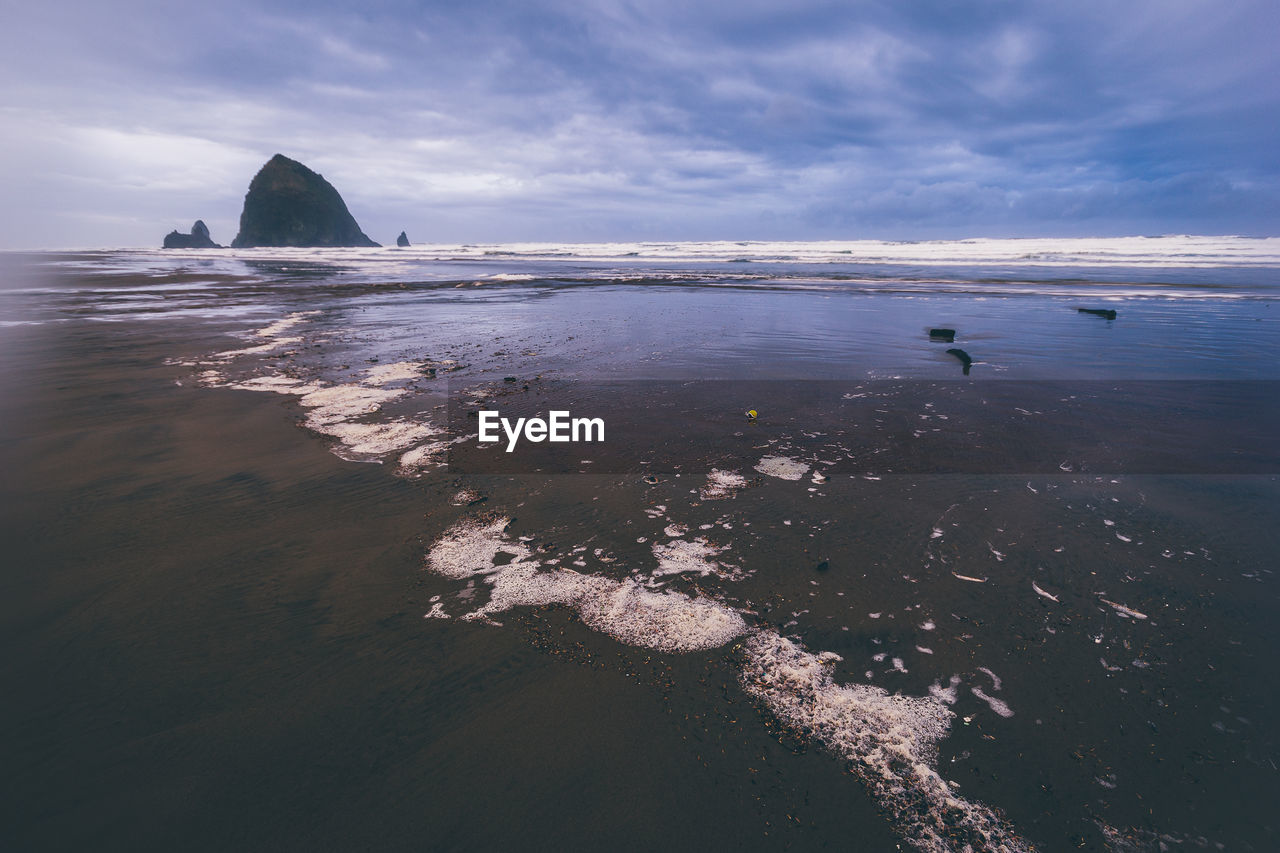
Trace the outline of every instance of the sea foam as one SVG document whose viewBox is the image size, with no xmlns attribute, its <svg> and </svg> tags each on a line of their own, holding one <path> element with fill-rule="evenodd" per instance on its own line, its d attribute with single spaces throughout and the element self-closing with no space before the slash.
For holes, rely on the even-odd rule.
<svg viewBox="0 0 1280 853">
<path fill-rule="evenodd" d="M 498 517 L 485 520 L 464 519 L 445 532 L 430 549 L 426 560 L 429 570 L 457 580 L 480 575 L 491 588 L 489 602 L 461 618 L 470 620 L 483 619 L 516 607 L 558 604 L 572 607 L 586 625 L 625 643 L 666 652 L 688 652 L 720 647 L 746 632 L 748 626 L 738 611 L 709 599 L 647 589 L 632 579 L 619 580 L 562 569 L 544 571 L 527 546 L 506 536 L 507 518 Z M 498 554 L 508 559 L 499 565 Z"/>
<path fill-rule="evenodd" d="M 427 441 L 442 432 L 434 426 L 401 418 L 377 422 L 358 420 L 381 411 L 383 406 L 408 394 L 409 389 L 378 387 L 419 377 L 423 364 L 416 362 L 400 362 L 368 369 L 363 380 L 351 383 L 308 382 L 277 372 L 232 382 L 218 368 L 208 369 L 199 375 L 205 386 L 293 395 L 308 411 L 304 424 L 310 430 L 337 440 L 335 451 L 342 458 L 354 461 L 376 460 L 393 453 L 401 453 L 400 470 L 411 472 L 437 462 L 445 444 Z M 260 345 L 217 353 L 205 364 L 217 364 L 242 355 L 268 352 L 287 344 L 301 342 L 303 338 L 281 336 L 317 312 L 296 312 L 252 333 L 253 338 L 267 340 Z"/>
<path fill-rule="evenodd" d="M 832 653 L 813 654 L 795 642 L 769 630 L 757 630 L 743 644 L 745 661 L 741 678 L 745 691 L 760 700 L 779 721 L 823 744 L 850 762 L 851 768 L 890 816 L 897 830 L 915 847 L 927 851 L 1029 851 L 1033 847 L 1015 834 L 1011 826 L 989 807 L 958 797 L 932 766 L 939 740 L 948 733 L 952 712 L 943 696 L 906 697 L 869 685 L 837 685 L 830 672 L 840 658 Z"/>
</svg>

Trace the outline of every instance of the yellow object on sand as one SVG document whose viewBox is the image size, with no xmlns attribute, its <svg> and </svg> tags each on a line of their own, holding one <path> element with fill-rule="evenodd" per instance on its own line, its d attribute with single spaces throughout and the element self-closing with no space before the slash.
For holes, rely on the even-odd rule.
<svg viewBox="0 0 1280 853">
<path fill-rule="evenodd" d="M 756 419 L 758 414 L 756 410 L 753 409 L 746 412 L 747 417 L 751 419 Z"/>
</svg>

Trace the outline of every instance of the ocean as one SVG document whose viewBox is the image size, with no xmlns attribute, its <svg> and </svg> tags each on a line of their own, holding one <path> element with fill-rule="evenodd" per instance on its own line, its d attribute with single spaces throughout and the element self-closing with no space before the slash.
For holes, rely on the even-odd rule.
<svg viewBox="0 0 1280 853">
<path fill-rule="evenodd" d="M 1277 592 L 1280 402 L 1280 238 L 1148 237 L 905 242 L 420 245 L 405 249 L 85 250 L 0 255 L 0 432 L 5 570 L 2 847 L 17 850 L 106 849 L 773 850 L 1268 850 L 1277 848 Z M 478 440 L 486 412 L 524 423 L 558 413 L 601 422 L 599 441 Z"/>
</svg>

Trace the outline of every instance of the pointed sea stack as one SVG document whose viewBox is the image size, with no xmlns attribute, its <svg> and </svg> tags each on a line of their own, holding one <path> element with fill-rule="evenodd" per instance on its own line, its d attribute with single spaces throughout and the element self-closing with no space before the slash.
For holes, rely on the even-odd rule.
<svg viewBox="0 0 1280 853">
<path fill-rule="evenodd" d="M 164 237 L 163 248 L 224 248 L 212 240 L 209 230 L 202 220 L 196 220 L 189 234 L 184 234 L 176 230 L 172 231 Z"/>
<path fill-rule="evenodd" d="M 402 231 L 397 238 L 396 244 L 399 248 L 408 247 L 411 245 L 408 239 L 405 231 Z"/>
<path fill-rule="evenodd" d="M 232 244 L 232 248 L 267 247 L 378 247 L 361 230 L 336 189 L 320 175 L 298 162 L 276 153 L 259 171 L 249 186 L 240 220 L 240 230 Z"/>
</svg>

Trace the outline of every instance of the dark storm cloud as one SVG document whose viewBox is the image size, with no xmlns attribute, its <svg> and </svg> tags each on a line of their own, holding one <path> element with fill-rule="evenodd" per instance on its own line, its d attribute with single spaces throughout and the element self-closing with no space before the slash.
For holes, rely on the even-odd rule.
<svg viewBox="0 0 1280 853">
<path fill-rule="evenodd" d="M 1133 4 L 1002 2 L 763 3 L 673 2 L 274 4 L 92 4 L 10 8 L 0 43 L 3 179 L 7 192 L 6 240 L 12 245 L 154 243 L 156 234 L 200 216 L 229 240 L 247 179 L 276 150 L 304 160 L 334 180 L 367 230 L 384 240 L 404 226 L 425 240 L 863 237 L 1200 232 L 1276 233 L 1280 177 L 1273 153 L 1280 139 L 1275 38 L 1280 18 L 1273 3 L 1142 2 Z"/>
</svg>

